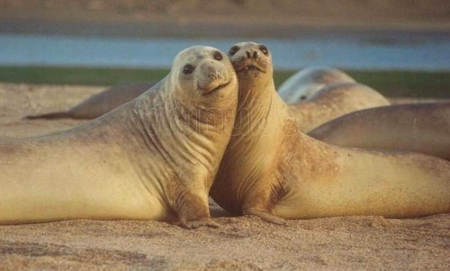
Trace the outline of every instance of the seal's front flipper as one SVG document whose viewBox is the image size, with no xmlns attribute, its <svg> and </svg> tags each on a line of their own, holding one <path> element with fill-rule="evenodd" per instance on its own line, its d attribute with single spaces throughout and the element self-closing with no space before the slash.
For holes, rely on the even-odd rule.
<svg viewBox="0 0 450 271">
<path fill-rule="evenodd" d="M 209 208 L 208 201 L 204 202 L 200 197 L 186 191 L 179 194 L 178 198 L 175 203 L 176 204 L 175 209 L 177 211 L 181 226 L 185 228 L 191 229 L 195 229 L 203 226 L 215 228 L 218 228 L 220 225 L 210 218 Z"/>
<path fill-rule="evenodd" d="M 250 208 L 248 209 L 243 210 L 243 214 L 246 215 L 252 215 L 256 216 L 265 221 L 268 222 L 279 225 L 286 225 L 286 220 L 280 217 L 273 215 L 266 211 L 263 211 L 255 209 Z"/>
<path fill-rule="evenodd" d="M 219 228 L 220 226 L 220 224 L 219 224 L 212 219 L 210 218 L 203 218 L 203 219 L 191 221 L 188 221 L 180 220 L 180 225 L 185 228 L 190 229 L 196 229 L 203 226 L 208 227 L 215 228 Z"/>
<path fill-rule="evenodd" d="M 267 222 L 280 225 L 285 225 L 286 221 L 284 218 L 271 214 L 271 210 L 284 195 L 285 191 L 281 183 L 274 183 L 270 180 L 266 181 L 261 180 L 257 186 L 253 187 L 246 195 L 243 201 L 242 208 L 242 213 L 245 215 L 254 215 Z"/>
</svg>

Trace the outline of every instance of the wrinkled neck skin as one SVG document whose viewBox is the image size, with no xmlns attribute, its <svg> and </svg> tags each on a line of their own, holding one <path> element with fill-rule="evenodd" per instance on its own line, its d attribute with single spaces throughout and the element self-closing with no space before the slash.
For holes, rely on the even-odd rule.
<svg viewBox="0 0 450 271">
<path fill-rule="evenodd" d="M 245 78 L 239 80 L 239 92 L 238 107 L 235 124 L 232 137 L 230 144 L 235 144 L 252 134 L 253 141 L 258 141 L 255 139 L 264 139 L 268 140 L 275 137 L 283 130 L 278 126 L 283 123 L 279 122 L 286 117 L 288 106 L 284 103 L 276 92 L 274 82 L 272 76 L 263 75 L 266 78 L 260 78 L 258 81 Z M 274 128 L 276 124 L 277 129 Z"/>
<path fill-rule="evenodd" d="M 242 205 L 243 197 L 260 179 L 274 159 L 277 159 L 277 154 L 278 148 L 282 135 L 285 131 L 285 119 L 289 116 L 287 106 L 276 93 L 272 76 L 264 82 L 254 82 L 254 80 L 243 80 L 239 77 L 239 98 L 237 115 L 232 137 L 226 151 L 220 167 L 218 176 L 214 184 L 211 193 L 214 199 L 223 207 L 233 213 L 240 213 L 238 206 Z M 232 195 L 227 191 L 233 191 Z"/>
<path fill-rule="evenodd" d="M 133 110 L 126 110 L 130 121 L 127 128 L 134 136 L 123 144 L 129 144 L 134 149 L 130 153 L 133 159 L 137 150 L 143 154 L 135 164 L 140 165 L 136 168 L 141 174 L 143 182 L 148 183 L 150 179 L 157 179 L 162 189 L 167 190 L 161 195 L 173 195 L 174 191 L 170 191 L 171 187 L 166 187 L 169 179 L 176 180 L 190 190 L 196 191 L 207 196 L 229 139 L 234 122 L 236 101 L 237 97 L 233 97 L 214 107 L 210 107 L 205 103 L 191 101 L 187 102 L 176 99 L 174 93 L 181 90 L 175 90 L 171 92 L 154 91 L 143 95 L 129 105 Z M 165 80 L 163 88 L 168 89 L 177 85 Z M 190 187 L 194 185 L 201 185 L 201 187 Z M 179 198 L 175 196 L 167 200 Z M 172 206 L 176 203 L 168 202 Z M 170 171 L 166 170 L 168 164 Z"/>
</svg>

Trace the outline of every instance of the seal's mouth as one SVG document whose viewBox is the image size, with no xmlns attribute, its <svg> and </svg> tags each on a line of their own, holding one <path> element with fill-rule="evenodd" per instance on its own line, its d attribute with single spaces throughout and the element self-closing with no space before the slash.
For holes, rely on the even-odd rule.
<svg viewBox="0 0 450 271">
<path fill-rule="evenodd" d="M 239 68 L 236 70 L 238 73 L 242 72 L 257 71 L 265 73 L 266 71 L 262 68 L 257 65 L 252 64 L 248 64 L 248 65 L 243 66 Z"/>
<path fill-rule="evenodd" d="M 226 82 L 217 86 L 217 87 L 210 89 L 212 90 L 205 91 L 204 95 L 205 94 L 210 94 L 215 92 L 226 87 L 227 86 L 231 83 L 231 80 L 230 80 Z"/>
</svg>

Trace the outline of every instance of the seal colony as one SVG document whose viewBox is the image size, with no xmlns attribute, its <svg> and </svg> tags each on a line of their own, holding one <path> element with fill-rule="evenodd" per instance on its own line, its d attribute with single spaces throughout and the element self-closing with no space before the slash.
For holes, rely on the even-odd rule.
<svg viewBox="0 0 450 271">
<path fill-rule="evenodd" d="M 272 76 L 273 71 L 270 53 L 266 46 L 248 42 L 235 44 L 228 53 L 238 76 L 239 86 L 239 99 L 234 130 L 210 193 L 214 200 L 221 206 L 233 214 L 255 215 L 266 221 L 281 224 L 287 219 L 312 218 L 332 216 L 361 215 L 376 215 L 399 218 L 428 215 L 450 211 L 450 162 L 424 154 L 410 153 L 404 154 L 344 148 L 327 144 L 302 134 L 289 108 L 276 93 Z"/>
<path fill-rule="evenodd" d="M 440 103 L 404 104 L 362 110 L 345 115 L 322 125 L 309 132 L 308 135 L 319 140 L 332 144 L 347 147 L 355 147 L 359 148 L 410 151 L 424 153 L 450 160 L 450 102 L 444 102 Z"/>
<path fill-rule="evenodd" d="M 67 111 L 59 112 L 55 112 L 39 115 L 32 115 L 24 117 L 27 119 L 54 119 L 63 118 L 86 119 L 93 119 L 101 116 L 125 103 L 129 102 L 143 93 L 154 85 L 154 83 L 139 83 L 135 84 L 120 86 L 115 86 L 95 95 L 80 103 Z"/>
<path fill-rule="evenodd" d="M 135 219 L 170 220 L 178 217 L 181 225 L 188 228 L 217 225 L 210 217 L 208 202 L 208 193 L 214 179 L 233 127 L 237 102 L 237 79 L 231 63 L 219 50 L 209 47 L 195 46 L 182 51 L 175 58 L 170 72 L 163 80 L 139 97 L 103 116 L 70 130 L 55 134 L 0 143 L 0 224 L 27 223 L 74 219 Z"/>
<path fill-rule="evenodd" d="M 255 215 L 266 221 L 282 225 L 288 219 L 311 218 L 352 215 L 378 215 L 397 218 L 422 216 L 450 211 L 450 161 L 423 154 L 374 151 L 336 146 L 322 142 L 304 134 L 299 111 L 283 102 L 274 87 L 271 54 L 265 45 L 248 42 L 235 44 L 227 53 L 231 61 L 213 47 L 193 46 L 179 53 L 174 60 L 171 71 L 162 81 L 135 99 L 96 119 L 71 130 L 45 136 L 0 142 L 0 224 L 27 223 L 74 219 L 128 219 L 179 220 L 182 227 L 219 226 L 209 217 L 208 192 L 219 205 L 233 214 Z M 367 87 L 350 82 L 331 84 L 309 98 L 313 102 L 332 105 L 333 95 L 351 95 L 353 87 L 373 96 L 380 104 L 385 102 L 384 97 Z M 356 103 L 359 92 L 352 92 Z M 424 124 L 422 133 L 428 128 Z"/>
</svg>

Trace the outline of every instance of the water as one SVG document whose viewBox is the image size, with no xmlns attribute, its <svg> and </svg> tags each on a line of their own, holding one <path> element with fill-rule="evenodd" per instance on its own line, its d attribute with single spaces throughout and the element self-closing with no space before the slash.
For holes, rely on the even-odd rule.
<svg viewBox="0 0 450 271">
<path fill-rule="evenodd" d="M 450 37 L 446 37 L 430 35 L 397 35 L 375 36 L 368 35 L 346 36 L 328 36 L 324 35 L 291 39 L 262 39 L 257 41 L 268 46 L 272 53 L 275 69 L 296 70 L 306 66 L 324 65 L 347 69 L 383 69 L 426 70 L 437 71 L 450 70 Z M 156 39 L 76 37 L 56 35 L 41 35 L 1 34 L 0 39 L 0 65 L 36 65 L 69 66 L 151 68 L 169 68 L 173 59 L 179 51 L 189 46 L 198 44 L 213 46 L 225 51 L 239 40 L 233 39 Z"/>
</svg>

